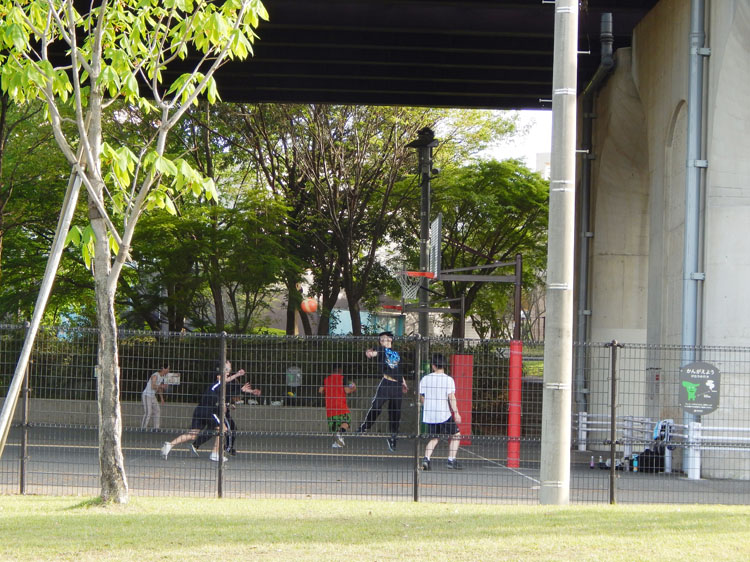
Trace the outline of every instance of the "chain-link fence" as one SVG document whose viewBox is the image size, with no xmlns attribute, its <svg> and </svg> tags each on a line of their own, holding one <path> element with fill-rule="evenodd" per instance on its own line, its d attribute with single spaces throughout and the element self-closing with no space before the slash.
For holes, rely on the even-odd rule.
<svg viewBox="0 0 750 562">
<path fill-rule="evenodd" d="M 136 495 L 179 495 L 241 497 L 322 497 L 461 502 L 530 503 L 538 502 L 543 385 L 543 346 L 526 344 L 514 371 L 510 342 L 496 341 L 395 339 L 394 346 L 409 390 L 386 403 L 369 430 L 358 432 L 384 382 L 377 359 L 367 359 L 366 351 L 378 345 L 375 337 L 286 337 L 120 332 L 121 403 L 125 464 L 130 492 Z M 750 503 L 750 422 L 747 404 L 750 349 L 587 345 L 576 346 L 571 434 L 571 501 Z M 96 495 L 99 490 L 96 331 L 45 328 L 39 333 L 0 468 L 0 492 L 11 493 Z M 420 418 L 419 379 L 430 371 L 430 358 L 440 352 L 454 381 L 460 421 L 459 470 L 447 465 L 449 441 L 441 440 L 432 456 L 429 471 L 422 469 L 426 444 L 432 439 Z M 686 414 L 685 358 L 716 366 L 717 405 L 710 413 Z M 0 395 L 5 397 L 26 332 L 22 326 L 0 326 Z M 222 356 L 232 362 L 231 373 L 244 369 L 245 375 L 224 387 L 227 408 L 215 408 L 216 424 L 200 407 L 216 381 Z M 143 393 L 163 365 L 170 367 L 152 399 Z M 330 385 L 340 391 L 327 405 L 325 394 Z M 342 398 L 349 416 L 341 413 Z"/>
</svg>

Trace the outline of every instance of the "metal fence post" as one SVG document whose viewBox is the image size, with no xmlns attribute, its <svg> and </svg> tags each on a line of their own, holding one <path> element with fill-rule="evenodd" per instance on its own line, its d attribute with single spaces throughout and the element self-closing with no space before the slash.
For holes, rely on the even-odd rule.
<svg viewBox="0 0 750 562">
<path fill-rule="evenodd" d="M 220 389 L 219 412 L 220 422 L 218 439 L 219 439 L 217 470 L 217 494 L 219 498 L 223 498 L 223 478 L 225 426 L 226 402 L 226 375 L 225 366 L 227 359 L 227 333 L 222 331 L 220 339 L 220 358 L 219 369 L 221 384 Z"/>
<path fill-rule="evenodd" d="M 426 340 L 422 340 L 416 347 L 415 367 L 414 371 L 415 375 L 415 379 L 412 384 L 415 395 L 416 407 L 415 432 L 414 445 L 413 449 L 414 453 L 413 464 L 413 501 L 418 502 L 419 498 L 420 474 L 419 466 L 420 454 L 421 426 L 421 410 L 419 398 L 419 384 L 422 365 L 422 358 L 427 356 L 423 347 L 429 344 Z"/>
<path fill-rule="evenodd" d="M 19 476 L 19 493 L 25 495 L 27 490 L 26 485 L 26 477 L 28 461 L 28 442 L 29 416 L 30 403 L 29 396 L 30 389 L 29 386 L 29 365 L 27 363 L 24 375 L 24 379 L 22 391 L 23 396 L 22 419 L 22 429 L 20 457 Z M 25 323 L 27 335 L 30 329 L 30 322 Z"/>
<path fill-rule="evenodd" d="M 617 407 L 616 403 L 617 397 L 617 389 L 616 385 L 617 381 L 616 373 L 617 353 L 617 347 L 624 347 L 615 340 L 606 345 L 611 348 L 611 384 L 610 437 L 609 441 L 610 447 L 610 467 L 609 490 L 610 504 L 616 504 L 616 449 L 618 442 L 616 438 L 616 423 Z"/>
</svg>

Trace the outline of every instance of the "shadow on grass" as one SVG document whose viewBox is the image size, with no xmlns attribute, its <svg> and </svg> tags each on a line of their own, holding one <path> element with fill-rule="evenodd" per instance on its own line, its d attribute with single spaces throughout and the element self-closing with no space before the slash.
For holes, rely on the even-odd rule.
<svg viewBox="0 0 750 562">
<path fill-rule="evenodd" d="M 94 498 L 90 498 L 83 501 L 74 505 L 67 507 L 63 510 L 67 511 L 81 509 L 85 509 L 97 507 L 103 507 L 111 504 L 111 502 L 106 502 L 100 497 L 96 497 Z"/>
</svg>

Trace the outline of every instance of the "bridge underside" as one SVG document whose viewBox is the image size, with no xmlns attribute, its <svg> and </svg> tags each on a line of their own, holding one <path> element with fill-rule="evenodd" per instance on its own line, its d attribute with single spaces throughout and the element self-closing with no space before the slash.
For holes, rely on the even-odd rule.
<svg viewBox="0 0 750 562">
<path fill-rule="evenodd" d="M 555 4 L 532 0 L 412 0 L 396 1 L 374 0 L 268 0 L 270 20 L 261 25 L 254 57 L 247 61 L 232 63 L 218 75 L 220 92 L 226 101 L 324 103 L 456 107 L 504 109 L 550 109 Z M 657 0 L 587 0 L 581 3 L 579 30 L 579 87 L 588 81 L 599 65 L 599 29 L 602 12 L 613 13 L 615 48 L 630 46 L 632 29 Z"/>
</svg>

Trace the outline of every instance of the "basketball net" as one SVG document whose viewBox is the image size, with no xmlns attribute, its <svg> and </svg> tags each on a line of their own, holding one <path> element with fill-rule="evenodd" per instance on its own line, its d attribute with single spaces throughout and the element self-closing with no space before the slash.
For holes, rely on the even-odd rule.
<svg viewBox="0 0 750 562">
<path fill-rule="evenodd" d="M 402 300 L 412 300 L 416 298 L 420 287 L 424 278 L 432 278 L 432 274 L 428 272 L 400 271 L 396 275 L 398 281 L 402 289 Z"/>
</svg>

